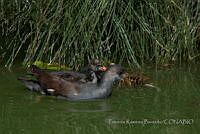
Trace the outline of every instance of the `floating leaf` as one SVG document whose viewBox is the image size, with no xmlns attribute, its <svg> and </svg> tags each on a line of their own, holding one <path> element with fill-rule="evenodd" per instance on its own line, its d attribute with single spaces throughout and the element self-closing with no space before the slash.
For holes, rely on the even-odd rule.
<svg viewBox="0 0 200 134">
<path fill-rule="evenodd" d="M 57 70 L 71 70 L 73 69 L 64 65 L 60 65 L 57 63 L 47 63 L 40 61 L 36 61 L 32 63 L 32 64 L 37 66 L 41 68 L 42 69 Z"/>
</svg>

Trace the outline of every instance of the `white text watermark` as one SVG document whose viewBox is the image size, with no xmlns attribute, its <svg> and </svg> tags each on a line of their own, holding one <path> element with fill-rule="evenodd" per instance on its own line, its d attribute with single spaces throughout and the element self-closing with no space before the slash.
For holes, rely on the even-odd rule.
<svg viewBox="0 0 200 134">
<path fill-rule="evenodd" d="M 108 124 L 127 124 L 132 125 L 130 124 L 134 125 L 139 124 L 144 125 L 148 125 L 152 124 L 151 125 L 155 124 L 159 125 L 163 124 L 161 125 L 191 125 L 195 122 L 194 121 L 193 119 L 171 119 L 155 120 L 144 119 L 140 120 L 128 120 L 130 119 L 124 120 L 120 120 L 108 119 Z"/>
</svg>

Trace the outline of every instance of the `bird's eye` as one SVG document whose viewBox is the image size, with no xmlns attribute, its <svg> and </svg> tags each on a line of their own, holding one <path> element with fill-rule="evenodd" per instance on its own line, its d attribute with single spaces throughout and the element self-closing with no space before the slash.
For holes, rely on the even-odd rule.
<svg viewBox="0 0 200 134">
<path fill-rule="evenodd" d="M 100 70 L 101 68 L 100 64 L 99 66 L 98 64 L 96 67 L 97 70 Z"/>
</svg>

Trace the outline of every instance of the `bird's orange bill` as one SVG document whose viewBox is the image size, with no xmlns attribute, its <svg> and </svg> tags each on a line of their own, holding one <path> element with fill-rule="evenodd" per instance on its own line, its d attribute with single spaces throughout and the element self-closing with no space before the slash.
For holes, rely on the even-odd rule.
<svg viewBox="0 0 200 134">
<path fill-rule="evenodd" d="M 102 71 L 106 71 L 108 69 L 104 66 L 102 66 L 101 69 Z"/>
</svg>

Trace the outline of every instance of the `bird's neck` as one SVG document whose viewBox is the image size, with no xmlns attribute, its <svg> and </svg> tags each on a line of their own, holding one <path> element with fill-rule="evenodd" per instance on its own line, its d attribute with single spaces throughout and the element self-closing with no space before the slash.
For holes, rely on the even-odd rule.
<svg viewBox="0 0 200 134">
<path fill-rule="evenodd" d="M 102 88 L 109 89 L 111 88 L 115 80 L 115 77 L 108 73 L 106 73 L 103 77 L 100 85 Z"/>
</svg>

